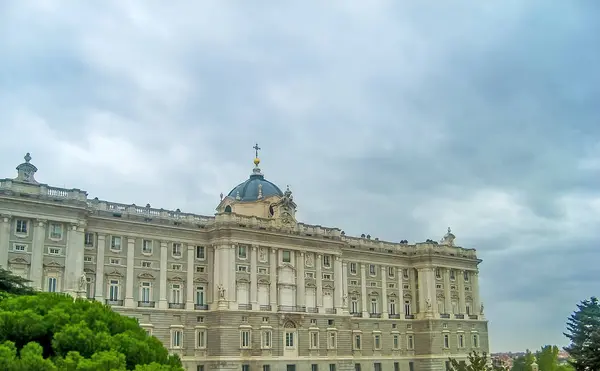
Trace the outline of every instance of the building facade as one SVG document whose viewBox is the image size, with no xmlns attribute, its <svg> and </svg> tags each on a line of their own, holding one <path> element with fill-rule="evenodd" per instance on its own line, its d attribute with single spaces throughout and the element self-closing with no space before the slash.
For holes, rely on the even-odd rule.
<svg viewBox="0 0 600 371">
<path fill-rule="evenodd" d="M 463 360 L 471 350 L 488 351 L 487 324 L 479 298 L 477 251 L 456 246 L 450 229 L 440 242 L 430 240 L 416 244 L 384 242 L 369 236 L 351 237 L 339 229 L 301 223 L 295 219 L 296 204 L 289 189 L 283 191 L 262 175 L 257 157 L 250 177 L 222 198 L 213 217 L 189 213 L 90 199 L 83 190 L 52 187 L 35 180 L 36 169 L 27 153 L 15 179 L 0 179 L 0 265 L 32 281 L 35 289 L 94 299 L 111 306 L 115 311 L 138 319 L 142 327 L 162 341 L 169 350 L 180 355 L 187 370 L 296 371 L 399 371 L 444 370 L 449 356 Z"/>
</svg>

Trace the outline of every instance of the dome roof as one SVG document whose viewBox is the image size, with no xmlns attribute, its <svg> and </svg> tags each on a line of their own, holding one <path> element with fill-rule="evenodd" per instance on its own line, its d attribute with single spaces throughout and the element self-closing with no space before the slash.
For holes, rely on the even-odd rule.
<svg viewBox="0 0 600 371">
<path fill-rule="evenodd" d="M 265 179 L 263 174 L 261 174 L 257 166 L 254 170 L 253 174 L 250 175 L 249 179 L 233 188 L 229 193 L 228 196 L 238 201 L 257 201 L 257 200 L 273 196 L 283 197 L 283 192 L 276 185 Z M 261 193 L 259 198 L 259 188 Z"/>
</svg>

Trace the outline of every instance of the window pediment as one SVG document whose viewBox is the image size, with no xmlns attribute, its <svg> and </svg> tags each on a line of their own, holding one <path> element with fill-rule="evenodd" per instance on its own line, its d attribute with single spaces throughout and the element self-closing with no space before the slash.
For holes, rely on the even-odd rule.
<svg viewBox="0 0 600 371">
<path fill-rule="evenodd" d="M 169 281 L 173 281 L 182 282 L 183 280 L 183 278 L 179 276 L 173 276 L 168 279 Z"/>
<path fill-rule="evenodd" d="M 152 274 L 145 272 L 144 273 L 140 273 L 138 276 L 138 278 L 145 279 L 150 279 L 154 280 L 155 278 Z"/>
<path fill-rule="evenodd" d="M 198 283 L 208 283 L 208 281 L 204 278 L 200 277 L 193 280 L 195 281 L 193 282 Z"/>
<path fill-rule="evenodd" d="M 105 275 L 109 277 L 124 277 L 124 275 L 120 272 L 116 270 L 112 270 L 114 271 L 107 272 Z"/>
<path fill-rule="evenodd" d="M 19 257 L 11 259 L 9 261 L 10 264 L 19 265 L 27 265 L 30 263 L 26 259 Z"/>
</svg>

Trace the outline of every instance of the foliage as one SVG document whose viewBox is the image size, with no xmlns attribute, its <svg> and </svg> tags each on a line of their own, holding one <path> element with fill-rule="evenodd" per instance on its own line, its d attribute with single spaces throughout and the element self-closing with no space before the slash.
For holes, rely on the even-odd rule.
<svg viewBox="0 0 600 371">
<path fill-rule="evenodd" d="M 511 371 L 532 371 L 532 365 L 535 361 L 535 357 L 532 352 L 528 349 L 527 348 L 525 355 L 516 357 L 513 361 L 513 365 L 512 366 Z"/>
<path fill-rule="evenodd" d="M 172 371 L 182 371 L 181 362 L 177 356 L 170 356 L 159 340 L 146 334 L 139 326 L 136 320 L 118 314 L 100 303 L 80 299 L 74 300 L 70 296 L 55 294 L 39 293 L 35 295 L 9 297 L 0 302 L 0 369 L 8 371 L 48 370 L 81 371 L 103 370 Z"/>
<path fill-rule="evenodd" d="M 571 359 L 569 361 L 576 371 L 595 370 L 600 370 L 600 303 L 596 297 L 581 301 L 577 306 L 578 309 L 570 316 L 567 322 L 567 333 L 563 334 L 570 340 L 570 345 L 564 348 L 570 355 Z"/>
<path fill-rule="evenodd" d="M 0 268 L 0 293 L 5 293 L 19 295 L 25 295 L 34 293 L 33 289 L 28 285 L 31 281 L 28 280 L 19 276 L 16 276 L 6 269 Z"/>
<path fill-rule="evenodd" d="M 558 359 L 559 349 L 557 346 L 545 345 L 547 346 L 542 347 L 540 351 L 536 352 L 536 356 L 538 367 L 540 371 L 571 371 L 574 369 L 568 364 L 560 364 Z"/>
<path fill-rule="evenodd" d="M 492 366 L 487 356 L 486 352 L 480 353 L 473 351 L 468 355 L 468 362 L 464 363 L 452 358 L 449 358 L 450 364 L 449 371 L 500 371 L 504 368 L 497 366 Z"/>
</svg>

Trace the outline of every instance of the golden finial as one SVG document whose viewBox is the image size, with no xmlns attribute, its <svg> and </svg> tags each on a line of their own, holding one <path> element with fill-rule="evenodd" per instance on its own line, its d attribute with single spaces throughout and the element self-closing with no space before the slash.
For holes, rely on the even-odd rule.
<svg viewBox="0 0 600 371">
<path fill-rule="evenodd" d="M 262 149 L 257 145 L 257 142 L 253 148 L 254 150 L 255 148 L 255 158 L 253 162 L 254 162 L 255 166 L 258 166 L 260 162 L 259 156 L 258 155 L 258 151 Z"/>
</svg>

